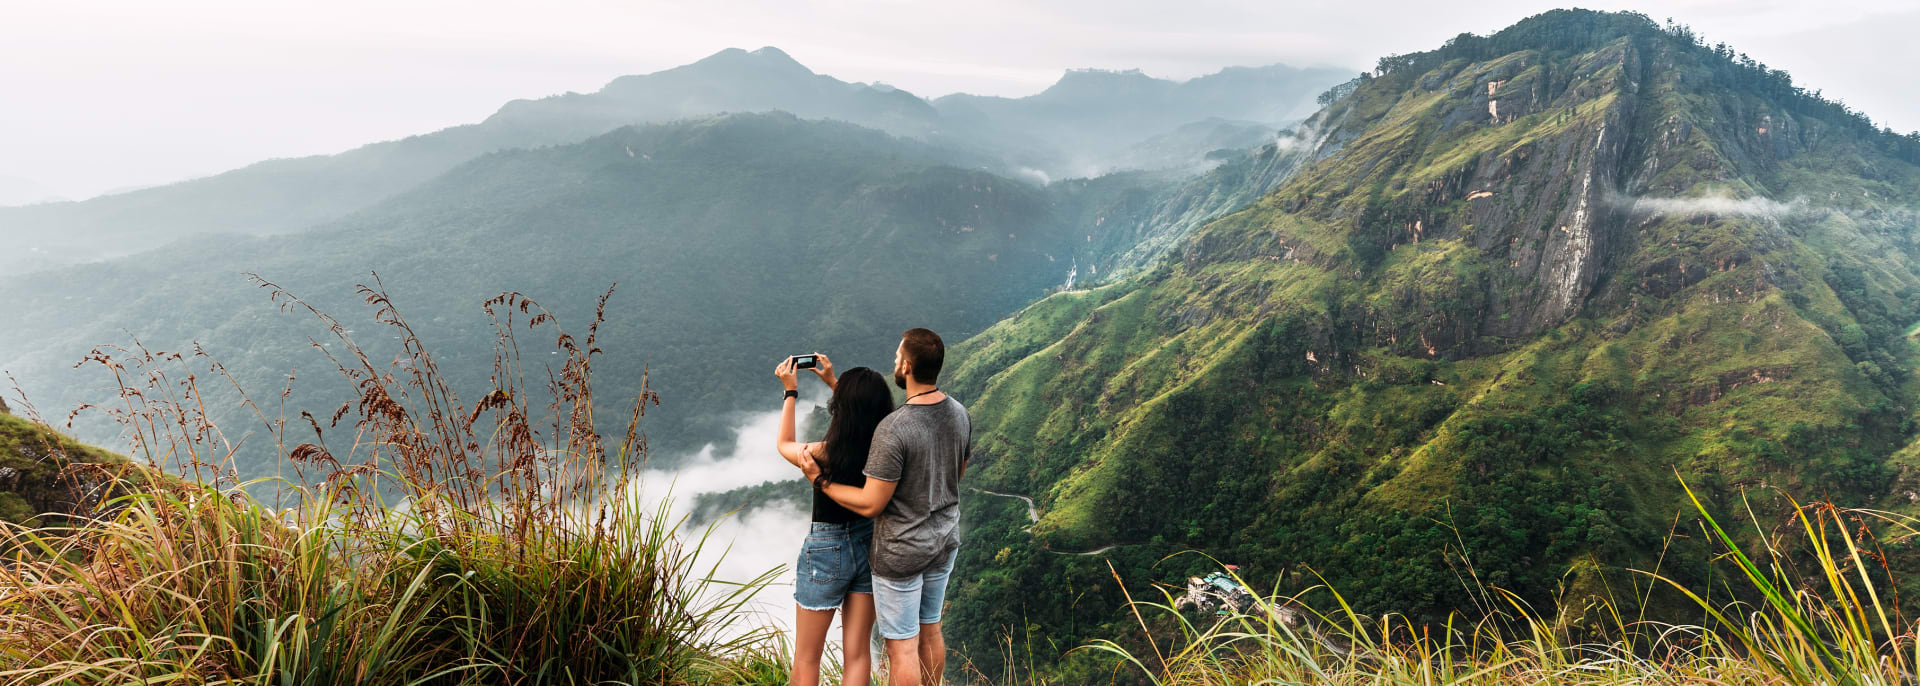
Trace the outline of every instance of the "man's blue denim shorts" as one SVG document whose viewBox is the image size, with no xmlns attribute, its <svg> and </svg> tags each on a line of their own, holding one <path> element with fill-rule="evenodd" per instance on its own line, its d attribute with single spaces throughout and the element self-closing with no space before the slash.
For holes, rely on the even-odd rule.
<svg viewBox="0 0 1920 686">
<path fill-rule="evenodd" d="M 891 640 L 904 640 L 918 636 L 921 625 L 936 624 L 941 621 L 945 595 L 958 550 L 950 550 L 923 572 L 911 578 L 898 580 L 874 577 L 876 624 L 883 638 Z"/>
<path fill-rule="evenodd" d="M 842 524 L 814 522 L 795 564 L 794 598 L 800 607 L 809 610 L 834 610 L 840 608 L 849 593 L 873 593 L 870 559 L 873 534 L 870 518 Z"/>
</svg>

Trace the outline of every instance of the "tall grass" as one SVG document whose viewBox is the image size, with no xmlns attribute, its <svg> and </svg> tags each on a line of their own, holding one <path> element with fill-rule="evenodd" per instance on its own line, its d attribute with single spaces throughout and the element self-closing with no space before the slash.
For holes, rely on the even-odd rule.
<svg viewBox="0 0 1920 686">
<path fill-rule="evenodd" d="M 360 293 L 404 347 L 394 364 L 376 365 L 337 321 L 269 282 L 257 281 L 282 308 L 315 316 L 341 345 L 327 357 L 359 396 L 330 415 L 268 413 L 236 387 L 294 470 L 292 479 L 241 483 L 233 467 L 234 444 L 206 417 L 202 378 L 232 379 L 204 353 L 158 353 L 139 346 L 97 350 L 85 361 L 110 371 L 121 387 L 117 405 L 102 409 L 126 426 L 141 467 L 115 477 L 118 494 L 64 528 L 7 529 L 0 550 L 0 681 L 10 684 L 125 683 L 252 684 L 590 684 L 764 683 L 769 678 L 766 631 L 745 624 L 744 605 L 772 576 L 732 584 L 695 565 L 706 538 L 684 539 L 665 504 L 640 504 L 622 484 L 641 475 L 647 448 L 637 428 L 652 392 L 633 400 L 624 433 L 609 441 L 600 435 L 590 377 L 606 295 L 582 340 L 562 331 L 548 310 L 512 292 L 484 303 L 496 331 L 493 383 L 477 401 L 464 404 L 376 279 Z M 545 331 L 565 358 L 527 373 L 515 335 Z"/>
<path fill-rule="evenodd" d="M 1753 600 L 1717 602 L 1656 572 L 1636 572 L 1693 600 L 1707 619 L 1702 625 L 1671 624 L 1627 618 L 1616 603 L 1601 599 L 1599 608 L 1612 622 L 1605 632 L 1575 632 L 1565 623 L 1540 615 L 1510 592 L 1478 588 L 1507 607 L 1476 620 L 1455 619 L 1442 626 L 1418 625 L 1395 615 L 1372 617 L 1356 613 L 1337 592 L 1323 584 L 1292 597 L 1262 599 L 1255 610 L 1218 617 L 1181 614 L 1164 588 L 1162 601 L 1131 601 L 1145 649 L 1103 639 L 1083 648 L 1113 657 L 1123 666 L 1122 679 L 1167 686 L 1271 684 L 1799 684 L 1868 685 L 1916 683 L 1913 666 L 1920 663 L 1920 626 L 1900 619 L 1876 536 L 1912 537 L 1917 520 L 1887 512 L 1795 503 L 1789 527 L 1799 539 L 1763 535 L 1757 555 L 1751 555 L 1688 488 L 1706 534 L 1725 553 L 1719 558 L 1734 568 L 1724 595 Z"/>
</svg>

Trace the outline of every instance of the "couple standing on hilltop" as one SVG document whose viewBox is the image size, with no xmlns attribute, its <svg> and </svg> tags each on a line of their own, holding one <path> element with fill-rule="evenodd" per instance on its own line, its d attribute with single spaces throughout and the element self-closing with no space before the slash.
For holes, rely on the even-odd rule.
<svg viewBox="0 0 1920 686">
<path fill-rule="evenodd" d="M 794 432 L 798 382 L 796 358 L 784 360 L 774 372 L 786 388 L 778 451 L 814 484 L 812 524 L 795 567 L 796 635 L 792 683 L 803 686 L 818 684 L 825 637 L 836 610 L 842 611 L 844 684 L 865 686 L 871 675 L 870 635 L 876 625 L 886 644 L 891 686 L 938 684 L 945 667 L 945 646 L 940 624 L 945 594 L 958 550 L 959 482 L 970 456 L 971 421 L 965 407 L 936 387 L 944 356 L 944 342 L 932 331 L 916 328 L 904 332 L 894 360 L 893 382 L 908 393 L 905 404 L 896 409 L 885 379 L 875 370 L 859 366 L 836 379 L 828 357 L 817 354 L 813 370 L 832 391 L 829 426 L 822 442 L 799 443 Z"/>
</svg>

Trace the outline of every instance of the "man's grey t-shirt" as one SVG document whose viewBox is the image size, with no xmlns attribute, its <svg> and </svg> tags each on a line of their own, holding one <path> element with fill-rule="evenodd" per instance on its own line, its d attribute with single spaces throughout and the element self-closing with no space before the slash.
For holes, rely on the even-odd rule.
<svg viewBox="0 0 1920 686">
<path fill-rule="evenodd" d="M 949 396 L 939 402 L 924 405 L 904 404 L 884 418 L 876 429 L 865 471 L 867 477 L 896 483 L 894 495 L 875 520 L 871 569 L 876 576 L 892 579 L 906 579 L 918 576 L 946 553 L 958 547 L 959 483 L 963 465 L 970 457 L 971 418 L 960 403 Z"/>
</svg>

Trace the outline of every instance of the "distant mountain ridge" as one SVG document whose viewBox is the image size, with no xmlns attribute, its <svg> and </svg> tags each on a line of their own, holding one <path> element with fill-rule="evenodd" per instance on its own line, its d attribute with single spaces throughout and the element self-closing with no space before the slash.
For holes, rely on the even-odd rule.
<svg viewBox="0 0 1920 686">
<path fill-rule="evenodd" d="M 946 112 L 916 95 L 890 87 L 846 82 L 813 72 L 776 47 L 754 50 L 726 49 L 692 64 L 643 75 L 621 76 L 598 91 L 508 102 L 484 121 L 393 141 L 374 143 L 338 154 L 270 160 L 209 177 L 79 201 L 0 208 L 0 239 L 17 248 L 0 254 L 0 270 L 16 272 L 135 253 L 190 235 L 214 233 L 276 234 L 302 230 L 338 219 L 416 186 L 468 160 L 492 151 L 571 143 L 627 125 L 664 122 L 727 112 L 787 111 L 804 118 L 837 120 L 923 140 L 972 156 L 970 164 L 1005 174 L 1029 166 L 1060 179 L 1067 170 L 1104 171 L 1106 166 L 1084 164 L 1085 154 L 1062 148 L 1051 129 L 1034 132 Z M 1101 90 L 1071 85 L 1072 76 L 1036 102 L 1073 103 L 1077 93 Z M 1227 107 L 1235 112 L 1212 112 L 1189 119 L 1147 118 L 1153 125 L 1172 120 L 1163 130 L 1209 117 L 1235 118 L 1245 107 Z M 1117 149 L 1164 131 L 1137 127 Z M 1309 99 L 1316 90 L 1303 82 L 1293 100 Z M 1132 106 L 1108 108 L 1115 112 L 1132 112 Z"/>
<path fill-rule="evenodd" d="M 764 47 L 751 52 L 733 47 L 688 65 L 644 75 L 620 76 L 593 94 L 569 93 L 540 99 L 511 101 L 479 125 L 507 127 L 564 139 L 580 133 L 592 135 L 630 124 L 668 121 L 728 112 L 785 111 L 802 118 L 839 120 L 884 131 L 897 136 L 922 137 L 938 126 L 939 114 L 925 101 L 900 89 L 841 81 L 812 71 L 778 48 Z"/>
<path fill-rule="evenodd" d="M 641 76 L 620 77 L 595 94 L 570 94 L 532 101 L 513 101 L 484 121 L 397 140 L 371 144 L 338 154 L 271 160 L 210 177 L 81 201 L 0 209 L 0 239 L 41 251 L 35 261 L 24 261 L 23 251 L 0 255 L 0 268 L 8 271 L 138 252 L 187 235 L 214 233 L 273 234 L 301 230 L 339 218 L 418 185 L 466 161 L 488 152 L 575 142 L 625 125 L 665 121 L 726 111 L 799 110 L 803 116 L 830 117 L 882 129 L 930 112 L 913 112 L 917 98 L 812 74 L 776 49 L 751 52 L 728 50 L 690 65 Z"/>
<path fill-rule="evenodd" d="M 50 202 L 58 202 L 64 200 L 46 187 L 29 179 L 0 175 L 0 207 L 19 206 Z"/>
<path fill-rule="evenodd" d="M 1126 148 L 1204 120 L 1243 121 L 1276 130 L 1313 112 L 1313 97 L 1353 75 L 1341 70 L 1274 65 L 1265 67 L 1234 67 L 1185 81 L 1158 79 L 1137 70 L 1068 70 L 1057 83 L 1035 95 L 1017 98 L 955 94 L 934 99 L 933 104 L 950 121 L 997 131 L 1004 137 L 1030 140 L 1058 152 L 1059 159 L 1034 161 L 1061 176 L 1091 176 L 1130 168 Z"/>
</svg>

